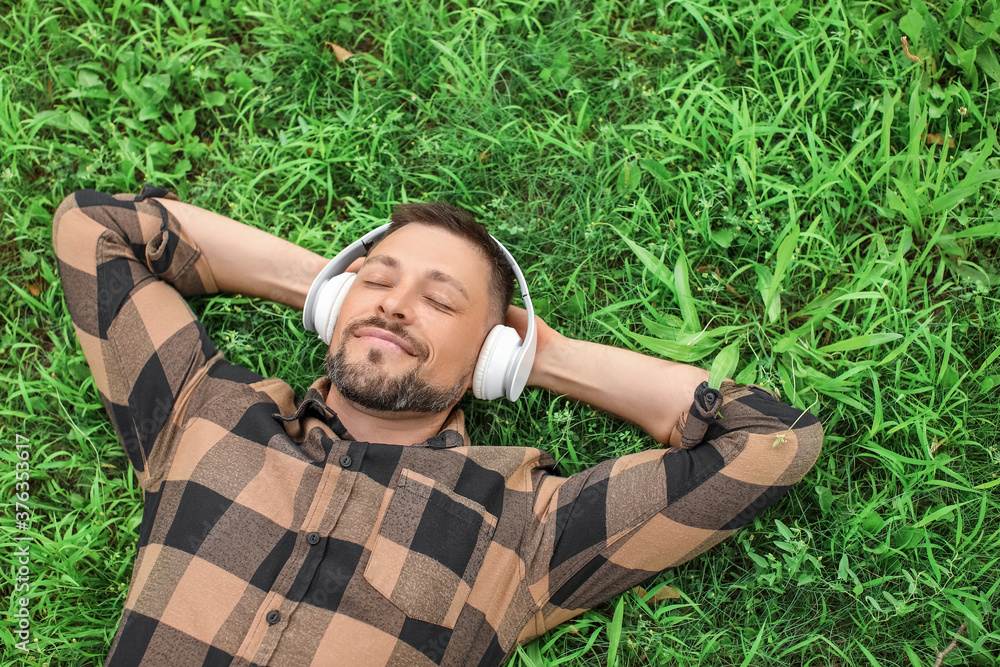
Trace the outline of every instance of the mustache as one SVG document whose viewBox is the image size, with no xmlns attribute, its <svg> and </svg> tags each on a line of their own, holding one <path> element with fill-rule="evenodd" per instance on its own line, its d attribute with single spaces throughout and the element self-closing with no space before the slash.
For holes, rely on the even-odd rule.
<svg viewBox="0 0 1000 667">
<path fill-rule="evenodd" d="M 376 316 L 372 316 L 351 322 L 345 329 L 342 335 L 342 341 L 353 335 L 362 328 L 371 327 L 381 328 L 395 335 L 408 344 L 414 351 L 416 356 L 421 360 L 425 360 L 429 354 L 426 346 L 412 337 L 404 326 L 397 322 L 380 318 Z"/>
</svg>

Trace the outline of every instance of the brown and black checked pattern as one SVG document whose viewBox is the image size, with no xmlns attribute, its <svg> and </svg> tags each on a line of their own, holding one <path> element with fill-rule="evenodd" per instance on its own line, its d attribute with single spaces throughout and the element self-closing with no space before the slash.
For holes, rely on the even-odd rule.
<svg viewBox="0 0 1000 667">
<path fill-rule="evenodd" d="M 719 417 L 701 411 L 705 441 L 688 449 L 654 449 L 608 461 L 568 478 L 557 476 L 551 456 L 535 448 L 471 446 L 458 409 L 438 436 L 409 447 L 353 441 L 325 404 L 329 381 L 320 378 L 298 404 L 290 386 L 226 363 L 182 297 L 216 290 L 211 270 L 173 218 L 154 200 L 81 191 L 63 201 L 54 218 L 54 240 L 68 306 L 102 398 L 145 492 L 145 505 L 136 560 L 123 614 L 107 660 L 107 665 L 497 665 L 523 642 L 667 568 L 694 557 L 749 522 L 806 473 L 818 456 L 823 431 L 814 416 L 784 405 L 759 388 L 724 385 Z"/>
</svg>

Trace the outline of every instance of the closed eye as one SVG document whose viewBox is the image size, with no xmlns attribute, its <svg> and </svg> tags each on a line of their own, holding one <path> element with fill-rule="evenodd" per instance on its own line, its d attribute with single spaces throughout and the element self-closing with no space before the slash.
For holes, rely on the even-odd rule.
<svg viewBox="0 0 1000 667">
<path fill-rule="evenodd" d="M 450 306 L 435 299 L 428 297 L 427 299 L 431 304 L 440 309 L 450 312 L 453 310 Z"/>
</svg>

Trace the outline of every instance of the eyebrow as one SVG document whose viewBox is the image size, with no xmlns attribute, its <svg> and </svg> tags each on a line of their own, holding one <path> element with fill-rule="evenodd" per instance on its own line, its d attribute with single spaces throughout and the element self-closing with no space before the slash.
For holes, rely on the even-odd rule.
<svg viewBox="0 0 1000 667">
<path fill-rule="evenodd" d="M 428 269 L 424 275 L 425 279 L 446 284 L 457 290 L 466 300 L 471 301 L 468 291 L 464 285 L 457 279 L 437 269 Z M 369 257 L 365 261 L 383 265 L 392 269 L 400 269 L 400 262 L 393 256 L 381 254 Z"/>
</svg>

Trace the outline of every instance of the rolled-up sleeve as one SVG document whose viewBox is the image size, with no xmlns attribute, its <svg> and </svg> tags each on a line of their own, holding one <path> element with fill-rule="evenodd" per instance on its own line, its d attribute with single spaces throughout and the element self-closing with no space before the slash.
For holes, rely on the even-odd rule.
<svg viewBox="0 0 1000 667">
<path fill-rule="evenodd" d="M 758 386 L 739 386 L 726 382 L 720 393 L 719 407 L 708 411 L 699 409 L 697 400 L 679 426 L 688 438 L 685 448 L 654 449 L 610 460 L 568 478 L 557 477 L 539 469 L 535 482 L 535 530 L 528 539 L 532 551 L 526 562 L 528 584 L 538 610 L 519 638 L 523 642 L 667 569 L 683 563 L 711 548 L 759 515 L 807 474 L 819 456 L 823 437 L 822 425 L 811 413 L 786 405 Z"/>
<path fill-rule="evenodd" d="M 218 291 L 208 263 L 174 217 L 150 196 L 163 196 L 166 192 L 147 188 L 142 195 L 112 195 L 81 189 L 64 200 L 54 214 L 53 241 L 68 309 L 101 398 L 142 486 L 150 477 L 150 463 L 158 440 L 186 392 L 218 352 L 183 297 Z"/>
</svg>

